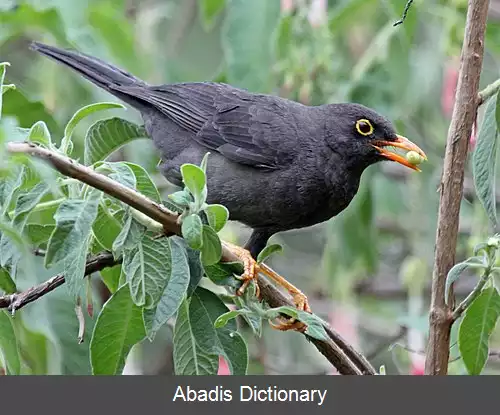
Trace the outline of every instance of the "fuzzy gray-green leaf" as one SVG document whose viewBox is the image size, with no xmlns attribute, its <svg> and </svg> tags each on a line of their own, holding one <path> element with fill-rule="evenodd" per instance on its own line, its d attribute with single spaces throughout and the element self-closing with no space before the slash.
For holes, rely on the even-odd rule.
<svg viewBox="0 0 500 415">
<path fill-rule="evenodd" d="M 68 199 L 61 203 L 55 215 L 56 226 L 50 238 L 47 248 L 45 259 L 45 263 L 46 267 L 50 267 L 60 263 L 64 263 L 65 277 L 69 292 L 73 295 L 77 294 L 83 282 L 86 258 L 93 224 L 97 216 L 98 206 L 98 198 L 99 194 L 97 191 L 93 191 L 86 200 L 78 200 Z"/>
<path fill-rule="evenodd" d="M 233 375 L 242 375 L 246 374 L 248 362 L 248 353 L 246 343 L 237 331 L 237 326 L 235 320 L 229 320 L 225 326 L 221 328 L 215 328 L 214 324 L 219 316 L 228 312 L 228 308 L 224 304 L 215 294 L 208 290 L 198 287 L 191 299 L 189 310 L 190 320 L 192 327 L 193 334 L 197 344 L 205 353 L 212 354 L 222 355 L 227 362 Z"/>
<path fill-rule="evenodd" d="M 116 292 L 111 297 L 104 305 L 97 319 L 90 343 L 90 355 L 93 375 L 112 375 L 121 374 L 128 354 L 133 346 L 145 338 L 145 331 L 143 319 L 142 309 L 134 304 L 130 296 L 128 286 L 124 285 Z"/>
<path fill-rule="evenodd" d="M 166 285 L 158 303 L 153 309 L 145 309 L 144 314 L 145 325 L 150 339 L 152 341 L 158 331 L 177 311 L 185 295 L 189 285 L 190 279 L 190 271 L 187 254 L 185 248 L 175 238 L 167 238 L 170 244 L 171 258 L 170 274 L 165 275 L 168 279 Z"/>
<path fill-rule="evenodd" d="M 197 345 L 193 330 L 193 324 L 197 323 L 190 320 L 189 309 L 189 301 L 185 298 L 179 308 L 174 330 L 173 346 L 174 350 L 173 353 L 175 375 L 214 375 L 217 373 L 219 358 L 217 354 L 213 353 L 208 353 L 204 351 Z"/>
<path fill-rule="evenodd" d="M 494 96 L 487 102 L 483 120 L 478 134 L 476 146 L 474 150 L 472 162 L 473 162 L 473 175 L 476 192 L 480 201 L 493 225 L 497 227 L 497 218 L 495 196 L 495 179 L 496 159 L 498 136 L 496 117 L 497 96 Z"/>
<path fill-rule="evenodd" d="M 137 139 L 148 137 L 144 128 L 124 119 L 116 118 L 101 120 L 92 125 L 87 132 L 85 139 L 84 158 L 85 165 L 91 165 L 98 161 L 106 159 L 112 153 L 127 143 Z"/>
</svg>

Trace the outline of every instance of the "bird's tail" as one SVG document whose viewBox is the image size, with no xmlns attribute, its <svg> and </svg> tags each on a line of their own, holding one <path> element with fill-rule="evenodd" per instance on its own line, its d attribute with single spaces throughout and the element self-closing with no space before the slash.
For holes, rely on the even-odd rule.
<svg viewBox="0 0 500 415">
<path fill-rule="evenodd" d="M 62 49 L 36 42 L 31 43 L 31 49 L 37 52 L 69 67 L 93 83 L 133 106 L 143 103 L 137 97 L 131 96 L 115 89 L 117 87 L 138 85 L 146 85 L 144 82 L 130 74 L 99 59 L 80 52 Z"/>
</svg>

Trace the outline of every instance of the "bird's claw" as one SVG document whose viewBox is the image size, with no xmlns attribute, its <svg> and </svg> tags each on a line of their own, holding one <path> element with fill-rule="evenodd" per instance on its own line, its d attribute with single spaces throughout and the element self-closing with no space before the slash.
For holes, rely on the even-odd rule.
<svg viewBox="0 0 500 415">
<path fill-rule="evenodd" d="M 260 290 L 259 285 L 257 280 L 258 272 L 258 263 L 250 269 L 245 269 L 244 273 L 240 276 L 236 278 L 242 281 L 242 285 L 238 289 L 236 292 L 236 296 L 242 296 L 245 292 L 250 284 L 253 282 L 255 287 L 255 295 L 260 301 Z"/>
<path fill-rule="evenodd" d="M 286 331 L 293 330 L 303 332 L 307 329 L 307 325 L 293 318 L 279 317 L 277 323 L 270 321 L 269 323 L 274 329 L 282 331 Z M 296 292 L 291 292 L 296 308 L 299 310 L 311 313 L 312 311 L 308 303 L 307 297 L 301 292 L 297 288 Z"/>
<path fill-rule="evenodd" d="M 242 281 L 242 285 L 238 289 L 235 294 L 239 296 L 243 295 L 246 290 L 253 281 L 255 285 L 255 293 L 256 297 L 260 299 L 260 289 L 257 281 L 260 268 L 258 263 L 254 260 L 249 251 L 246 250 L 240 247 L 226 242 L 229 246 L 233 252 L 243 264 L 244 270 L 242 275 L 236 278 Z"/>
<path fill-rule="evenodd" d="M 294 303 L 297 309 L 301 311 L 311 312 L 307 297 L 298 289 L 286 280 L 264 264 L 257 263 L 248 250 L 226 242 L 233 253 L 237 256 L 239 260 L 243 262 L 244 271 L 242 275 L 236 278 L 242 281 L 242 285 L 238 288 L 236 295 L 241 296 L 253 281 L 255 285 L 255 295 L 260 300 L 260 288 L 257 280 L 259 272 L 263 274 L 287 290 L 293 298 Z M 283 331 L 294 330 L 302 332 L 308 327 L 305 324 L 292 318 L 279 317 L 277 322 L 269 322 L 272 327 L 278 330 Z"/>
</svg>

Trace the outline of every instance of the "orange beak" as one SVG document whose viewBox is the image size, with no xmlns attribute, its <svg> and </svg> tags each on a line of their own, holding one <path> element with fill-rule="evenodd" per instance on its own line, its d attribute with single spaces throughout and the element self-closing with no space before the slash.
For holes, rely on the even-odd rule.
<svg viewBox="0 0 500 415">
<path fill-rule="evenodd" d="M 382 148 L 388 146 L 400 148 L 409 151 L 414 151 L 420 155 L 424 160 L 427 160 L 427 157 L 423 151 L 415 144 L 405 137 L 398 135 L 396 141 L 376 141 L 372 144 L 374 148 L 376 148 L 382 156 L 388 159 L 396 162 L 417 171 L 421 171 L 416 165 L 409 162 L 405 157 L 398 154 Z"/>
</svg>

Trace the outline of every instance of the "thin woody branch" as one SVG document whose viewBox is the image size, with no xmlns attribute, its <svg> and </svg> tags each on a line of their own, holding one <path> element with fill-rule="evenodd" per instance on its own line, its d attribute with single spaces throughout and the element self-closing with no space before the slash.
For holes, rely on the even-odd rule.
<svg viewBox="0 0 500 415">
<path fill-rule="evenodd" d="M 182 236 L 177 214 L 156 203 L 132 189 L 126 187 L 104 175 L 98 173 L 90 168 L 62 155 L 31 143 L 22 143 L 12 142 L 7 144 L 7 150 L 11 153 L 23 153 L 44 160 L 61 173 L 66 176 L 74 178 L 107 194 L 114 197 L 139 211 L 162 225 L 166 233 Z M 305 335 L 341 374 L 349 375 L 376 374 L 376 372 L 367 359 L 354 349 L 337 333 L 325 324 L 325 328 L 330 340 L 322 341 Z M 24 293 L 14 294 L 17 299 L 16 304 L 24 305 L 51 291 L 64 283 L 64 275 L 57 275 L 39 286 L 34 287 Z M 293 306 L 292 301 L 287 298 L 264 278 L 259 275 L 258 281 L 262 297 L 272 308 L 285 305 Z M 223 249 L 222 260 L 226 262 L 238 261 L 238 257 L 223 243 Z M 7 301 L 7 307 L 12 307 L 13 301 L 4 299 L 13 295 L 0 298 L 0 309 Z"/>
<path fill-rule="evenodd" d="M 464 174 L 469 140 L 476 117 L 478 105 L 481 101 L 478 90 L 484 50 L 484 40 L 489 0 L 469 0 L 463 47 L 454 109 L 449 130 L 440 187 L 440 199 L 432 287 L 431 306 L 429 319 L 430 323 L 425 369 L 426 375 L 447 375 L 449 356 L 450 333 L 452 322 L 453 293 L 451 289 L 448 305 L 445 298 L 445 287 L 447 275 L 454 264 L 459 224 L 460 205 L 463 193 Z"/>
<path fill-rule="evenodd" d="M 19 309 L 47 294 L 65 283 L 65 279 L 64 274 L 61 273 L 40 284 L 20 293 L 15 293 L 3 296 L 0 296 L 0 309 L 6 308 L 13 313 Z M 121 263 L 121 259 L 115 260 L 112 254 L 108 252 L 103 252 L 91 257 L 87 260 L 84 275 L 86 276 Z"/>
</svg>

